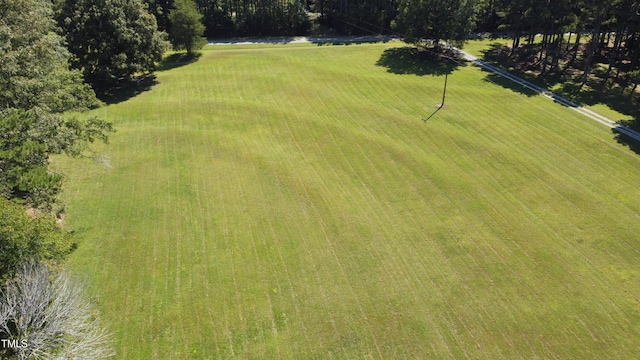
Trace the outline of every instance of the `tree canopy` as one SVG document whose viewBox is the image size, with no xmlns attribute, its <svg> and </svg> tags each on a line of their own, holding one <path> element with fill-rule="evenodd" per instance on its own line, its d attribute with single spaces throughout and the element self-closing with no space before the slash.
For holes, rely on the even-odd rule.
<svg viewBox="0 0 640 360">
<path fill-rule="evenodd" d="M 50 4 L 43 0 L 0 0 L 0 64 L 0 108 L 34 109 L 39 108 L 45 111 L 58 113 L 70 110 L 79 110 L 98 105 L 94 92 L 84 83 L 81 72 L 70 70 L 68 62 L 70 55 L 64 44 L 64 39 L 54 33 L 54 25 Z"/>
<path fill-rule="evenodd" d="M 103 91 L 121 86 L 134 80 L 136 76 L 149 74 L 155 70 L 156 63 L 160 61 L 167 47 L 166 33 L 158 31 L 155 17 L 148 12 L 141 0 L 61 0 L 56 9 L 56 19 L 66 39 L 68 48 L 73 55 L 71 62 L 73 67 L 82 71 L 86 81 L 98 91 Z"/>
<path fill-rule="evenodd" d="M 28 215 L 23 207 L 6 199 L 0 198 L 0 285 L 13 276 L 21 263 L 31 260 L 47 262 L 51 264 L 58 264 L 75 249 L 76 244 L 72 241 L 71 233 L 62 230 L 58 227 L 54 218 L 44 213 L 37 213 L 33 215 Z"/>
<path fill-rule="evenodd" d="M 65 47 L 63 39 L 55 33 L 50 3 L 44 0 L 0 0 L 0 52 L 0 151 L 0 195 L 6 198 L 19 200 L 31 206 L 44 208 L 52 205 L 60 188 L 62 177 L 48 169 L 50 155 L 64 153 L 74 156 L 84 155 L 88 149 L 88 144 L 96 140 L 106 141 L 108 132 L 113 130 L 110 124 L 99 119 L 80 120 L 72 117 L 62 117 L 62 113 L 69 110 L 80 111 L 99 105 L 92 88 L 84 83 L 81 72 L 69 69 L 68 61 L 71 56 Z"/>
<path fill-rule="evenodd" d="M 202 37 L 205 27 L 201 21 L 203 16 L 198 11 L 195 4 L 192 0 L 176 0 L 175 7 L 170 13 L 169 18 L 171 25 L 171 30 L 169 34 L 169 38 L 175 50 L 186 50 L 188 55 L 193 55 L 194 51 L 202 48 L 206 43 L 206 39 Z"/>
<path fill-rule="evenodd" d="M 395 30 L 404 35 L 406 40 L 413 43 L 421 44 L 427 41 L 432 42 L 438 48 L 440 40 L 450 41 L 460 44 L 465 41 L 475 25 L 475 17 L 476 5 L 474 0 L 452 0 L 448 1 L 436 0 L 400 0 L 398 4 L 398 12 Z"/>
<path fill-rule="evenodd" d="M 106 141 L 108 133 L 113 130 L 111 124 L 96 118 L 82 120 L 62 113 L 70 111 L 82 111 L 99 105 L 94 92 L 83 80 L 82 72 L 68 67 L 71 55 L 65 46 L 63 38 L 57 34 L 49 0 L 0 0 L 0 112 L 0 285 L 8 284 L 0 296 L 0 337 L 4 340 L 29 340 L 16 347 L 1 346 L 0 357 L 33 358 L 97 358 L 109 356 L 112 352 L 102 346 L 103 330 L 95 327 L 91 311 L 79 297 L 80 291 L 62 277 L 50 284 L 49 273 L 43 264 L 58 266 L 76 247 L 70 232 L 61 229 L 51 211 L 60 188 L 62 176 L 49 170 L 49 155 L 63 153 L 73 156 L 89 155 L 88 145 L 96 140 Z M 21 269 L 20 264 L 33 264 Z"/>
</svg>

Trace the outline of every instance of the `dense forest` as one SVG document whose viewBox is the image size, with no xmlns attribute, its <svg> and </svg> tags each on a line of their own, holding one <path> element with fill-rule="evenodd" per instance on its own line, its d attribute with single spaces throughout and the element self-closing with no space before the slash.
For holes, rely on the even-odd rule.
<svg viewBox="0 0 640 360">
<path fill-rule="evenodd" d="M 634 92 L 639 80 L 638 61 L 640 54 L 640 2 L 628 0 L 601 2 L 600 1 L 495 1 L 488 3 L 479 18 L 478 30 L 491 31 L 502 31 L 513 39 L 507 55 L 536 70 L 542 75 L 550 73 L 562 73 L 573 68 L 580 68 L 582 84 L 586 82 L 596 63 L 605 65 L 606 69 L 600 77 L 605 84 L 609 79 L 623 80 L 625 85 L 630 83 Z M 537 40 L 535 35 L 540 35 Z"/>
</svg>

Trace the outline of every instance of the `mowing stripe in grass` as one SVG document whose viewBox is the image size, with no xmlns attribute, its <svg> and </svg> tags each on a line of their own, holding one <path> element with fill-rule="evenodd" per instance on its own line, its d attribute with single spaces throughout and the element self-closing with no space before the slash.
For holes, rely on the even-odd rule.
<svg viewBox="0 0 640 360">
<path fill-rule="evenodd" d="M 95 114 L 115 121 L 118 130 L 109 146 L 98 148 L 111 156 L 112 169 L 59 158 L 54 161 L 68 176 L 65 196 L 69 206 L 67 220 L 84 241 L 69 263 L 73 270 L 87 273 L 102 312 L 115 331 L 119 359 L 171 358 L 318 358 L 627 358 L 636 353 L 640 330 L 637 240 L 640 192 L 637 156 L 615 142 L 605 129 L 539 97 L 528 97 L 483 80 L 486 74 L 473 67 L 460 67 L 450 74 L 447 104 L 426 123 L 420 120 L 434 111 L 441 95 L 443 77 L 393 74 L 375 63 L 392 43 L 341 47 L 308 45 L 224 47 L 205 51 L 199 62 L 158 73 L 158 86 L 127 101 L 96 110 Z"/>
</svg>

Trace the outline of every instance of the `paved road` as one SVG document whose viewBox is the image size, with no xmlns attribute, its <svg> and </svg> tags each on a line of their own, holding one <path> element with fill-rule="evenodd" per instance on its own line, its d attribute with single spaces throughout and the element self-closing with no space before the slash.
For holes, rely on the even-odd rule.
<svg viewBox="0 0 640 360">
<path fill-rule="evenodd" d="M 634 139 L 640 142 L 640 133 L 614 121 L 589 109 L 585 108 L 546 89 L 536 85 L 499 68 L 483 61 L 474 56 L 459 49 L 456 49 L 464 59 L 476 65 L 503 77 L 540 94 L 587 117 L 600 123 L 616 131 Z M 323 37 L 309 37 L 298 36 L 294 37 L 251 38 L 222 39 L 209 40 L 208 45 L 229 45 L 252 44 L 277 44 L 300 43 L 317 43 L 321 44 L 330 43 L 354 43 L 377 42 L 400 41 L 398 37 L 384 36 L 345 36 Z"/>
<path fill-rule="evenodd" d="M 278 44 L 301 43 L 317 43 L 321 44 L 328 43 L 354 43 L 377 42 L 399 41 L 399 38 L 388 36 L 376 35 L 378 36 L 341 36 L 323 37 L 315 36 L 307 37 L 303 36 L 287 37 L 250 38 L 220 39 L 208 39 L 208 45 L 230 45 L 253 44 Z"/>
</svg>

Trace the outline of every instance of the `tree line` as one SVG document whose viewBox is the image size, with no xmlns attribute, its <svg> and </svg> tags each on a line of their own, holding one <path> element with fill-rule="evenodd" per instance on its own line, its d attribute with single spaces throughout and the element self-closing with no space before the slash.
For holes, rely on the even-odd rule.
<svg viewBox="0 0 640 360">
<path fill-rule="evenodd" d="M 308 4 L 298 0 L 195 0 L 199 12 L 202 16 L 202 22 L 205 27 L 204 36 L 211 37 L 254 36 L 289 35 L 304 35 L 311 27 L 311 22 L 308 15 L 309 11 Z M 173 24 L 170 18 L 171 11 L 176 8 L 174 0 L 145 0 L 149 7 L 150 12 L 155 15 L 160 30 L 171 33 Z"/>
<path fill-rule="evenodd" d="M 500 33 L 513 39 L 507 55 L 543 75 L 564 72 L 571 68 L 581 69 L 582 84 L 586 83 L 596 63 L 603 64 L 606 68 L 601 76 L 603 82 L 621 82 L 624 88 L 631 85 L 633 94 L 640 80 L 640 0 L 616 0 L 610 1 L 588 0 L 411 0 L 317 0 L 311 9 L 320 13 L 320 19 L 340 31 L 351 34 L 381 33 L 396 34 L 412 42 L 419 43 L 421 39 L 430 39 L 439 44 L 438 40 L 447 40 L 461 45 L 473 32 Z"/>
<path fill-rule="evenodd" d="M 116 130 L 110 122 L 96 117 L 73 115 L 101 106 L 101 100 L 152 75 L 169 46 L 192 53 L 203 45 L 201 16 L 192 0 L 177 0 L 169 19 L 176 25 L 171 35 L 159 30 L 155 19 L 143 0 L 0 0 L 0 200 L 0 283 L 10 280 L 21 262 L 32 261 L 59 264 L 75 247 L 70 235 L 55 224 L 65 210 L 58 200 L 64 176 L 49 167 L 51 156 L 60 154 L 99 161 L 100 156 L 92 151 L 91 144 L 97 141 L 108 142 L 109 135 Z"/>
<path fill-rule="evenodd" d="M 551 73 L 560 73 L 575 67 L 581 70 L 581 84 L 586 83 L 596 64 L 603 64 L 606 69 L 601 76 L 603 83 L 613 80 L 623 82 L 623 87 L 631 83 L 634 92 L 640 78 L 638 68 L 640 56 L 640 0 L 630 0 L 598 1 L 594 0 L 545 1 L 522 0 L 518 1 L 495 0 L 487 3 L 478 27 L 489 30 L 507 32 L 512 39 L 508 57 L 518 56 L 520 62 L 526 63 L 543 75 Z"/>
<path fill-rule="evenodd" d="M 81 329 L 87 322 L 73 322 L 86 314 L 65 306 L 66 310 L 58 311 L 69 294 L 66 290 L 52 296 L 47 265 L 53 268 L 62 262 L 75 248 L 71 233 L 60 228 L 56 222 L 55 200 L 61 186 L 62 176 L 49 168 L 49 157 L 54 154 L 67 154 L 73 156 L 88 156 L 88 144 L 98 139 L 104 140 L 112 129 L 111 124 L 96 118 L 83 120 L 62 115 L 68 111 L 79 111 L 97 106 L 99 103 L 92 88 L 84 82 L 82 70 L 70 68 L 71 55 L 62 36 L 55 32 L 56 27 L 50 2 L 26 0 L 0 0 L 0 110 L 0 286 L 0 358 L 52 358 L 57 354 L 66 358 L 84 357 L 85 351 L 76 351 L 78 345 L 91 343 L 90 348 L 107 348 L 90 336 L 85 338 Z M 40 270 L 39 285 L 33 282 L 26 268 Z M 72 346 L 64 345 L 68 338 Z M 75 339 L 73 332 L 81 336 Z"/>
<path fill-rule="evenodd" d="M 52 211 L 55 207 L 63 176 L 49 169 L 50 155 L 64 154 L 76 157 L 95 157 L 90 148 L 91 143 L 98 141 L 108 142 L 108 134 L 114 131 L 111 124 L 98 118 L 63 115 L 72 112 L 82 112 L 102 105 L 99 98 L 105 98 L 150 76 L 159 64 L 166 50 L 171 46 L 192 53 L 204 44 L 202 18 L 192 0 L 177 0 L 170 17 L 175 26 L 171 35 L 159 30 L 156 20 L 142 0 L 57 0 L 0 0 L 0 113 L 0 196 L 41 211 Z"/>
<path fill-rule="evenodd" d="M 639 59 L 640 53 L 640 0 L 614 0 L 610 1 L 586 0 L 335 0 L 194 0 L 205 28 L 203 33 L 209 37 L 289 35 L 305 35 L 312 28 L 312 24 L 323 26 L 337 33 L 352 35 L 374 34 L 395 34 L 417 44 L 426 39 L 433 40 L 432 44 L 438 45 L 442 39 L 460 45 L 474 32 L 502 33 L 512 38 L 510 57 L 529 64 L 542 74 L 563 72 L 571 67 L 581 68 L 583 84 L 587 81 L 595 63 L 605 63 L 604 82 L 612 80 L 635 89 L 640 81 Z M 171 32 L 170 14 L 175 7 L 174 0 L 145 0 L 157 20 L 159 29 Z"/>
</svg>

